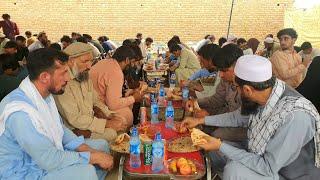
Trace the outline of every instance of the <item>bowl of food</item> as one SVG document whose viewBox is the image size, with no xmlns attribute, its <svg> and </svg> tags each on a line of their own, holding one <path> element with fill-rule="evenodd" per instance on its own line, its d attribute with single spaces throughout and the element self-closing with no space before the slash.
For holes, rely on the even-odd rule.
<svg viewBox="0 0 320 180">
<path fill-rule="evenodd" d="M 182 99 L 182 93 L 180 89 L 181 88 L 174 88 L 172 89 L 170 88 L 166 90 L 167 96 L 167 100 L 176 101 L 181 101 Z"/>
<path fill-rule="evenodd" d="M 162 64 L 162 62 L 159 66 L 159 70 L 165 70 L 170 66 L 167 64 Z"/>
<path fill-rule="evenodd" d="M 154 69 L 153 65 L 147 65 L 145 69 L 145 70 L 150 71 Z"/>
<path fill-rule="evenodd" d="M 191 139 L 190 135 L 186 135 L 168 140 L 168 146 L 167 148 L 168 152 L 177 153 L 190 153 L 199 151 L 201 149 L 197 146 L 194 146 L 193 144 L 192 137 Z"/>
<path fill-rule="evenodd" d="M 203 164 L 196 160 L 182 157 L 177 157 L 175 158 L 169 159 L 167 165 L 168 163 L 168 172 L 171 179 L 180 180 L 192 180 L 199 179 L 204 176 L 205 172 L 205 168 Z"/>
<path fill-rule="evenodd" d="M 189 133 L 189 129 L 187 127 L 183 127 L 181 126 L 181 122 L 177 122 L 177 124 L 176 122 L 173 128 L 174 131 L 180 134 L 184 134 Z"/>
<path fill-rule="evenodd" d="M 149 124 L 144 124 L 146 125 L 139 125 L 137 126 L 139 133 L 140 134 L 144 134 L 148 137 L 152 139 L 154 139 L 156 133 L 159 132 L 160 132 L 160 127 Z"/>
</svg>

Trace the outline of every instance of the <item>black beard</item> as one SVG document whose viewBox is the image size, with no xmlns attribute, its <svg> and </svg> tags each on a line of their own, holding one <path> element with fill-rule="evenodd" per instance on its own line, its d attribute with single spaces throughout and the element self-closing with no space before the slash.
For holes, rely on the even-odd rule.
<svg viewBox="0 0 320 180">
<path fill-rule="evenodd" d="M 129 75 L 131 71 L 135 71 L 136 68 L 131 66 L 132 65 L 127 65 L 123 71 L 124 75 Z"/>
<path fill-rule="evenodd" d="M 126 76 L 130 74 L 129 71 L 130 73 L 129 68 L 126 67 L 123 71 L 123 74 Z"/>
<path fill-rule="evenodd" d="M 88 80 L 89 78 L 89 70 L 86 70 L 80 73 L 79 72 L 77 76 L 76 79 L 78 82 L 82 82 Z"/>
<path fill-rule="evenodd" d="M 50 89 L 48 90 L 51 94 L 56 95 L 62 95 L 64 93 L 64 89 L 61 89 L 57 91 L 53 89 Z"/>
<path fill-rule="evenodd" d="M 212 73 L 216 71 L 216 68 L 211 68 L 206 70 L 208 70 L 208 72 Z"/>
<path fill-rule="evenodd" d="M 44 47 L 47 47 L 48 45 L 48 41 L 41 40 L 40 42 L 41 42 Z"/>
<path fill-rule="evenodd" d="M 289 49 L 289 47 L 282 47 L 280 48 L 284 51 Z"/>
<path fill-rule="evenodd" d="M 257 103 L 252 101 L 245 97 L 241 96 L 241 114 L 243 115 L 247 115 L 256 114 L 258 111 L 258 109 L 260 105 Z"/>
</svg>

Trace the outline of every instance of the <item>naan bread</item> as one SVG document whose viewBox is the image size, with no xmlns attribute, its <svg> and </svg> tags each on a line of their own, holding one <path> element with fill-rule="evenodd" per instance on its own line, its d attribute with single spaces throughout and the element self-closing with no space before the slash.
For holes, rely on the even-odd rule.
<svg viewBox="0 0 320 180">
<path fill-rule="evenodd" d="M 202 144 L 204 144 L 208 143 L 206 139 L 205 138 L 205 137 L 209 137 L 210 136 L 200 130 L 195 128 L 194 127 L 191 131 L 191 136 L 192 142 L 194 146 Z"/>
<path fill-rule="evenodd" d="M 110 145 L 110 149 L 116 152 L 120 153 L 124 153 L 129 154 L 130 152 L 130 136 L 126 133 L 122 133 L 124 134 L 120 134 L 116 139 L 115 142 Z M 143 146 L 141 142 L 140 147 L 140 152 L 143 153 Z"/>
<path fill-rule="evenodd" d="M 114 143 L 110 145 L 110 149 L 116 152 L 120 153 L 124 153 L 129 154 L 130 152 L 130 148 L 129 141 L 127 142 L 125 141 L 119 144 Z"/>
<path fill-rule="evenodd" d="M 195 100 L 194 103 L 194 109 L 197 111 L 201 110 L 200 106 L 199 105 L 197 100 Z"/>
<path fill-rule="evenodd" d="M 118 135 L 116 139 L 115 140 L 115 144 L 120 144 L 124 141 L 128 141 L 129 143 L 130 137 L 127 133 L 123 133 L 123 134 Z"/>
<path fill-rule="evenodd" d="M 148 87 L 148 85 L 144 84 L 143 84 L 140 89 L 140 94 L 146 91 L 147 91 Z"/>
</svg>

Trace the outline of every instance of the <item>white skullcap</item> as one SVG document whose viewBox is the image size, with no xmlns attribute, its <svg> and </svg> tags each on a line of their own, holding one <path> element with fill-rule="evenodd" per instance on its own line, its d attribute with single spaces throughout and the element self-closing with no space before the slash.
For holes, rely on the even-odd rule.
<svg viewBox="0 0 320 180">
<path fill-rule="evenodd" d="M 263 41 L 266 43 L 274 43 L 274 39 L 270 37 L 268 37 Z"/>
<path fill-rule="evenodd" d="M 222 48 L 227 45 L 232 43 L 230 42 L 226 42 L 222 44 L 221 48 Z"/>
<path fill-rule="evenodd" d="M 235 75 L 239 78 L 246 81 L 253 82 L 263 82 L 269 80 L 272 76 L 272 65 L 270 61 L 268 59 L 261 56 L 255 55 L 244 55 L 239 58 L 236 63 L 234 70 Z"/>
<path fill-rule="evenodd" d="M 227 38 L 228 43 L 229 42 L 234 40 L 238 38 L 232 34 L 229 34 Z"/>
<path fill-rule="evenodd" d="M 230 44 L 235 44 L 235 43 L 231 41 L 232 42 L 228 42 L 228 41 L 224 43 L 223 43 L 221 47 L 222 49 L 225 45 L 226 46 Z"/>
<path fill-rule="evenodd" d="M 6 37 L 1 31 L 0 34 L 0 38 L 5 38 Z"/>
</svg>

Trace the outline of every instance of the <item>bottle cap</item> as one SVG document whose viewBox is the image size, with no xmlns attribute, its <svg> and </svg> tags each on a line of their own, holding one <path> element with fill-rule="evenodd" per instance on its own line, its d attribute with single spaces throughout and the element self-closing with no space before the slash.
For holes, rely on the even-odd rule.
<svg viewBox="0 0 320 180">
<path fill-rule="evenodd" d="M 137 128 L 135 127 L 133 127 L 132 132 L 132 136 L 137 136 L 138 134 Z"/>
<path fill-rule="evenodd" d="M 161 141 L 162 140 L 161 135 L 161 133 L 159 132 L 157 132 L 155 137 L 155 141 Z"/>
</svg>

